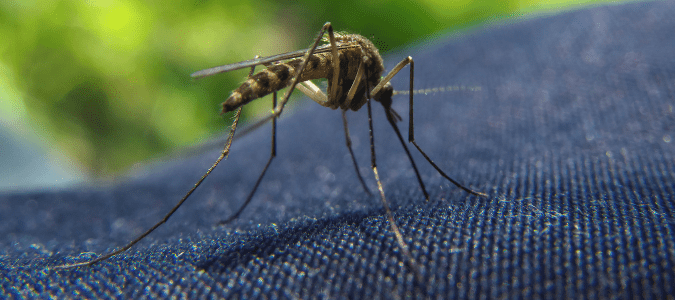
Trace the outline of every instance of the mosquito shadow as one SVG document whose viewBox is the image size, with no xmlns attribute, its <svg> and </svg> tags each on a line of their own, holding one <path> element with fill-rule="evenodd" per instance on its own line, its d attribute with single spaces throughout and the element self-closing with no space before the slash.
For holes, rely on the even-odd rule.
<svg viewBox="0 0 675 300">
<path fill-rule="evenodd" d="M 281 259 L 276 256 L 289 253 L 294 254 L 297 250 L 292 249 L 297 242 L 317 240 L 317 235 L 336 236 L 335 232 L 341 232 L 345 230 L 357 231 L 366 238 L 369 230 L 364 227 L 367 219 L 372 217 L 372 212 L 350 212 L 334 217 L 330 217 L 313 220 L 299 221 L 295 223 L 289 223 L 282 225 L 280 229 L 274 230 L 268 230 L 240 244 L 234 246 L 214 258 L 195 263 L 197 267 L 210 273 L 221 274 L 229 273 L 238 266 L 246 265 L 260 258 L 269 259 Z"/>
</svg>

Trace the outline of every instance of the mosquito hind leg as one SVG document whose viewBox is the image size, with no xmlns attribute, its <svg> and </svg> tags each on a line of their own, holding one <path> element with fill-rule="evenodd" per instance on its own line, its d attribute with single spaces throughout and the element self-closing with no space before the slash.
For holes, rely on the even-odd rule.
<svg viewBox="0 0 675 300">
<path fill-rule="evenodd" d="M 237 212 L 226 219 L 221 221 L 217 223 L 218 226 L 227 224 L 236 219 L 243 211 L 248 204 L 249 204 L 257 189 L 272 160 L 276 155 L 276 137 L 275 139 L 276 131 L 276 117 L 272 121 L 272 134 L 271 155 L 262 172 L 248 197 L 244 203 L 237 211 Z M 275 91 L 273 94 L 273 108 L 276 104 L 276 99 L 277 95 Z M 252 66 L 248 76 L 250 77 L 254 74 L 255 66 Z M 258 58 L 257 54 L 254 58 Z"/>
<path fill-rule="evenodd" d="M 257 190 L 262 180 L 272 161 L 276 156 L 276 123 L 277 119 L 275 116 L 272 120 L 272 128 L 271 147 L 271 151 L 270 156 L 264 168 L 258 178 L 254 186 L 243 205 L 232 215 L 226 219 L 221 221 L 216 224 L 218 225 L 224 225 L 229 223 L 239 217 L 239 216 L 248 205 L 251 201 Z M 273 94 L 273 102 L 272 106 L 275 107 L 277 104 L 277 94 L 275 91 Z"/>
<path fill-rule="evenodd" d="M 267 122 L 271 117 L 272 121 L 272 146 L 270 157 L 262 172 L 247 199 L 237 212 L 228 218 L 218 223 L 218 225 L 226 224 L 236 219 L 250 202 L 255 193 L 271 162 L 276 155 L 276 119 L 282 112 L 292 93 L 295 89 L 299 82 L 300 77 L 306 66 L 310 56 L 311 56 L 321 40 L 325 32 L 328 31 L 333 47 L 333 52 L 336 57 L 337 55 L 337 48 L 335 42 L 333 30 L 331 23 L 327 21 L 324 25 L 314 43 L 303 57 L 300 67 L 296 70 L 295 75 L 291 84 L 284 95 L 281 102 L 277 104 L 277 94 L 273 92 L 273 114 L 258 122 L 261 123 Z"/>
<path fill-rule="evenodd" d="M 235 114 L 235 118 L 231 126 L 231 129 L 224 147 L 219 157 L 207 171 L 182 198 L 160 221 L 135 239 L 124 246 L 110 253 L 95 259 L 84 262 L 57 266 L 53 269 L 68 269 L 81 266 L 90 266 L 119 254 L 129 249 L 147 236 L 160 226 L 168 221 L 168 220 L 179 208 L 192 194 L 210 174 L 217 166 L 221 161 L 229 156 L 229 153 L 236 129 L 243 109 L 240 107 Z"/>
<path fill-rule="evenodd" d="M 148 235 L 161 225 L 167 222 L 168 220 L 175 212 L 191 195 L 201 184 L 222 160 L 226 158 L 229 154 L 229 150 L 243 109 L 240 106 L 235 115 L 235 119 L 231 127 L 230 133 L 223 150 L 220 156 L 201 178 L 171 210 L 170 212 L 165 215 L 163 219 L 148 230 L 126 245 L 121 248 L 101 257 L 85 262 L 58 266 L 54 269 L 65 269 L 88 265 L 89 266 L 112 257 L 129 249 Z M 255 70 L 255 66 L 252 66 L 248 76 L 251 77 Z M 255 58 L 260 57 L 256 55 Z"/>
<path fill-rule="evenodd" d="M 330 40 L 333 47 L 332 51 L 333 55 L 337 57 L 337 49 L 332 26 L 330 22 L 326 22 L 320 31 L 318 36 L 312 46 L 303 57 L 300 67 L 296 70 L 294 78 L 290 86 L 289 86 L 280 103 L 274 106 L 273 114 L 264 119 L 265 122 L 269 120 L 269 118 L 275 118 L 279 116 L 282 112 L 285 106 L 289 99 L 291 94 L 295 89 L 299 82 L 300 76 L 304 70 L 309 60 L 309 58 L 314 52 L 322 38 L 325 32 L 328 31 Z"/>
<path fill-rule="evenodd" d="M 296 88 L 300 82 L 300 76 L 304 70 L 309 60 L 309 58 L 314 52 L 326 31 L 328 31 L 332 46 L 332 54 L 337 58 L 337 48 L 332 26 L 330 22 L 326 22 L 320 31 L 314 43 L 303 57 L 302 62 L 297 70 L 293 79 L 282 99 L 274 108 L 271 114 L 252 125 L 254 128 L 269 121 L 274 118 L 278 117 L 283 111 L 289 99 L 291 94 Z M 334 63 L 334 84 L 337 84 L 337 75 L 339 75 L 339 62 L 333 59 Z"/>
</svg>

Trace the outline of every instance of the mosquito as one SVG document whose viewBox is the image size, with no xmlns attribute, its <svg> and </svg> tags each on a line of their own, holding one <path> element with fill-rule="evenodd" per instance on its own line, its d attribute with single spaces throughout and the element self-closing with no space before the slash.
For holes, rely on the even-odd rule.
<svg viewBox="0 0 675 300">
<path fill-rule="evenodd" d="M 269 158 L 246 200 L 233 215 L 218 224 L 226 224 L 236 219 L 251 201 L 272 161 L 276 156 L 276 122 L 286 105 L 292 92 L 297 89 L 319 104 L 332 109 L 341 109 L 346 143 L 359 179 L 365 191 L 371 194 L 361 175 L 352 149 L 346 116 L 347 110 L 358 111 L 363 105 L 367 105 L 370 137 L 371 166 L 390 227 L 396 238 L 397 243 L 420 281 L 421 276 L 416 263 L 391 212 L 377 168 L 373 131 L 371 99 L 380 103 L 383 107 L 388 121 L 395 132 L 413 168 L 420 187 L 427 201 L 429 196 L 416 165 L 396 123 L 402 121 L 402 117 L 392 108 L 392 97 L 395 92 L 389 80 L 406 66 L 410 65 L 409 102 L 409 123 L 408 142 L 413 144 L 423 156 L 442 176 L 461 189 L 473 195 L 487 198 L 487 195 L 464 186 L 451 178 L 437 166 L 414 140 L 413 103 L 414 60 L 409 55 L 395 66 L 386 76 L 382 77 L 384 70 L 383 60 L 374 44 L 366 38 L 357 34 L 334 33 L 331 25 L 328 21 L 320 31 L 312 46 L 307 49 L 234 63 L 202 70 L 192 74 L 192 78 L 201 78 L 240 69 L 251 68 L 248 79 L 223 102 L 221 114 L 236 111 L 224 148 L 215 162 L 175 206 L 156 224 L 128 244 L 108 254 L 89 261 L 55 267 L 61 269 L 92 265 L 126 251 L 144 238 L 169 219 L 190 196 L 223 159 L 227 158 L 243 108 L 247 103 L 272 93 L 273 112 L 252 126 L 257 127 L 271 120 L 272 128 L 271 153 Z M 325 79 L 329 82 L 325 93 L 310 80 Z M 277 103 L 277 91 L 288 87 L 281 101 Z M 267 68 L 254 75 L 257 65 L 262 65 Z M 323 41 L 328 44 L 319 45 Z"/>
</svg>

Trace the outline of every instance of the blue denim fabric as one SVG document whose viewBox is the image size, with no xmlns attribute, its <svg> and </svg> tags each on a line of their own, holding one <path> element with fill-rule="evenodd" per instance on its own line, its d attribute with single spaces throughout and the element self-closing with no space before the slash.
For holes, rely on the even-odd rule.
<svg viewBox="0 0 675 300">
<path fill-rule="evenodd" d="M 233 213 L 246 197 L 269 155 L 269 129 L 261 129 L 236 140 L 229 158 L 165 225 L 129 251 L 91 267 L 55 271 L 46 267 L 87 260 L 122 245 L 158 221 L 196 181 L 218 155 L 219 148 L 153 165 L 113 187 L 83 187 L 66 191 L 13 194 L 0 196 L 0 292 L 7 297 L 156 298 L 406 298 L 625 298 L 662 299 L 675 294 L 675 22 L 674 1 L 600 7 L 500 25 L 442 39 L 385 56 L 388 70 L 408 54 L 415 59 L 415 89 L 442 87 L 459 91 L 433 91 L 415 96 L 416 141 L 450 176 L 490 197 L 473 197 L 444 180 L 415 150 L 411 149 L 431 197 L 425 201 L 408 161 L 378 103 L 373 103 L 378 167 L 397 222 L 425 281 L 417 282 L 405 263 L 378 197 L 366 194 L 357 180 L 344 141 L 340 113 L 309 103 L 291 113 L 285 112 L 278 126 L 278 154 L 254 199 L 238 220 L 220 228 L 213 225 Z M 357 159 L 371 191 L 376 192 L 370 161 L 366 108 L 348 115 Z M 398 125 L 407 132 L 407 96 L 398 95 L 393 106 L 405 119 Z M 396 90 L 408 89 L 407 67 L 392 81 Z"/>
</svg>

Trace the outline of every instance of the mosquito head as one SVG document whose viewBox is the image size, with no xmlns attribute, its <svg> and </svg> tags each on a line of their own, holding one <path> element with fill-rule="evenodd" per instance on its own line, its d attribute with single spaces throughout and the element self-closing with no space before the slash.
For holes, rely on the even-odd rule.
<svg viewBox="0 0 675 300">
<path fill-rule="evenodd" d="M 373 96 L 374 100 L 382 104 L 385 110 L 388 119 L 394 122 L 398 122 L 402 120 L 401 116 L 392 108 L 392 104 L 393 100 L 392 97 L 394 93 L 393 87 L 391 83 L 387 82 L 378 93 Z"/>
<path fill-rule="evenodd" d="M 392 98 L 394 91 L 393 86 L 388 82 L 376 93 L 378 94 L 373 95 L 373 99 L 376 101 L 380 102 L 383 106 L 387 107 L 391 107 L 392 102 Z"/>
</svg>

